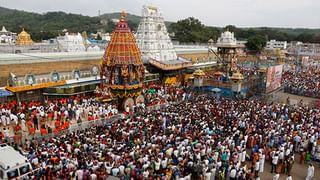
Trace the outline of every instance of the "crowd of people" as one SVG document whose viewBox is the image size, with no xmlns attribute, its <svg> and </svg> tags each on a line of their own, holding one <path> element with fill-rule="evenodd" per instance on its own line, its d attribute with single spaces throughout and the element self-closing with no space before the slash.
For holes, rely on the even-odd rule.
<svg viewBox="0 0 320 180">
<path fill-rule="evenodd" d="M 33 136 L 38 130 L 43 135 L 50 133 L 58 133 L 63 130 L 68 128 L 71 123 L 79 123 L 85 121 L 99 119 L 106 116 L 110 117 L 118 113 L 117 107 L 114 105 L 101 103 L 101 102 L 93 97 L 73 97 L 71 98 L 65 98 L 58 100 L 50 100 L 43 103 L 39 101 L 34 101 L 18 103 L 14 101 L 4 104 L 0 104 L 0 125 L 2 132 L 0 129 L 0 139 L 2 137 L 7 139 L 19 134 L 20 138 L 22 134 Z"/>
<path fill-rule="evenodd" d="M 316 98 L 320 98 L 320 68 L 318 67 L 309 67 L 307 68 L 302 68 L 295 70 L 293 70 L 285 71 L 282 76 L 284 87 L 284 91 L 290 93 L 302 96 L 304 96 Z"/>
<path fill-rule="evenodd" d="M 3 104 L 0 104 L 0 139 L 4 138 L 9 139 L 22 137 L 22 135 L 34 135 L 39 131 L 41 135 L 45 135 L 49 133 L 55 133 L 57 134 L 63 130 L 68 129 L 70 125 L 87 121 L 90 121 L 113 116 L 118 114 L 118 106 L 114 104 L 107 104 L 92 96 L 74 96 L 76 97 L 64 98 L 57 100 L 48 100 L 44 102 L 36 101 L 23 102 L 19 103 L 15 101 Z M 185 98 L 185 94 L 183 88 L 173 87 L 166 87 L 155 85 L 149 88 L 154 88 L 155 93 L 149 93 L 145 90 L 143 92 L 146 101 L 139 106 L 145 108 L 156 106 L 169 102 L 173 102 Z M 126 112 L 124 112 L 129 114 L 130 109 Z"/>
<path fill-rule="evenodd" d="M 44 177 L 48 179 L 106 179 L 109 175 L 123 179 L 203 179 L 207 180 L 216 179 L 220 180 L 227 179 L 250 179 L 255 180 L 260 179 L 260 175 L 265 171 L 265 163 L 271 163 L 270 173 L 274 173 L 274 179 L 279 179 L 279 176 L 286 176 L 288 180 L 292 179 L 291 172 L 295 162 L 303 163 L 311 162 L 320 158 L 319 134 L 320 128 L 320 109 L 311 109 L 307 107 L 294 107 L 283 104 L 270 104 L 257 100 L 231 100 L 221 98 L 217 99 L 207 95 L 196 95 L 189 93 L 185 93 L 183 101 L 177 104 L 168 104 L 166 108 L 152 111 L 145 109 L 114 123 L 106 122 L 102 125 L 59 136 L 49 139 L 44 139 L 40 142 L 35 139 L 26 141 L 22 146 L 15 145 L 16 149 L 27 154 L 29 160 L 36 171 L 32 174 L 36 178 Z M 311 163 L 305 174 L 309 180 L 314 176 L 314 167 Z"/>
</svg>

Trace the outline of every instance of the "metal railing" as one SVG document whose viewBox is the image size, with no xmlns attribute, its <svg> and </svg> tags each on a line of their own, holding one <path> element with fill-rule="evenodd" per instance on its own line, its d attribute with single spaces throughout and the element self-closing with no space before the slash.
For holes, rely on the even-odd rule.
<svg viewBox="0 0 320 180">
<path fill-rule="evenodd" d="M 121 118 L 125 116 L 123 114 L 120 114 L 109 117 L 106 117 L 90 121 L 85 121 L 78 123 L 71 124 L 68 129 L 65 129 L 58 132 L 60 133 L 52 133 L 42 134 L 38 132 L 33 135 L 27 134 L 22 134 L 17 137 L 17 134 L 14 138 L 14 136 L 7 138 L 7 142 L 10 143 L 15 143 L 20 144 L 25 143 L 25 140 L 38 139 L 36 140 L 48 139 L 66 134 L 75 132 L 88 129 L 89 128 L 98 126 L 102 126 L 108 123 L 113 123 L 121 119 Z M 160 109 L 168 107 L 171 104 L 178 104 L 184 101 L 180 100 L 177 100 L 179 101 L 172 101 L 164 103 L 146 107 L 148 111 L 160 110 Z"/>
<path fill-rule="evenodd" d="M 28 176 L 33 174 L 33 175 L 37 173 L 41 170 L 41 168 L 38 168 L 34 169 L 31 171 L 16 178 L 14 178 L 14 180 L 18 180 L 29 179 L 27 178 Z"/>
<path fill-rule="evenodd" d="M 26 134 L 22 134 L 14 137 L 14 136 L 7 138 L 8 143 L 16 143 L 20 144 L 25 142 L 26 139 L 30 140 L 34 138 L 35 139 L 41 140 L 44 139 L 48 139 L 59 136 L 61 135 L 70 133 L 75 132 L 80 130 L 84 130 L 90 128 L 90 127 L 101 126 L 107 123 L 113 123 L 121 119 L 122 115 L 120 113 L 119 115 L 115 115 L 110 117 L 106 117 L 90 121 L 84 121 L 79 123 L 71 124 L 68 129 L 61 130 L 59 133 L 52 133 L 42 134 L 39 132 L 35 133 L 34 135 Z"/>
</svg>

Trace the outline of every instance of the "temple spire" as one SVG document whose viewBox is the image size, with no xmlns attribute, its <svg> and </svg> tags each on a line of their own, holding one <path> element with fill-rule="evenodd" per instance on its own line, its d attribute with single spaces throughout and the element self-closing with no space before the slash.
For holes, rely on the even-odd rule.
<svg viewBox="0 0 320 180">
<path fill-rule="evenodd" d="M 120 13 L 121 19 L 125 19 L 125 18 L 127 15 L 128 14 L 124 11 L 123 11 Z"/>
</svg>

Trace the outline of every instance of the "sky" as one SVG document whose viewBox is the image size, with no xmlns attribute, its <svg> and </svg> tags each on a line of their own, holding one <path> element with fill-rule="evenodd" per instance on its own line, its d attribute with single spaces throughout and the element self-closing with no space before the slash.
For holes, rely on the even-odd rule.
<svg viewBox="0 0 320 180">
<path fill-rule="evenodd" d="M 223 27 L 230 24 L 242 27 L 259 27 L 264 26 L 271 27 L 316 28 L 320 28 L 320 0 L 0 0 L 0 6 L 10 8 L 41 13 L 52 11 L 63 11 L 69 13 L 73 13 L 92 16 L 97 16 L 99 11 L 103 14 L 104 13 L 119 12 L 123 10 L 132 14 L 141 15 L 141 10 L 143 5 L 151 5 L 159 7 L 166 21 L 175 21 L 189 17 L 194 17 L 199 19 L 202 23 L 206 25 Z"/>
</svg>

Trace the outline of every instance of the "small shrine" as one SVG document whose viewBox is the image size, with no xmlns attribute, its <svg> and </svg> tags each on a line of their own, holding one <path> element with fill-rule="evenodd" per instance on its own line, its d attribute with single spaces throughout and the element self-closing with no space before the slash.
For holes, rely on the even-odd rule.
<svg viewBox="0 0 320 180">
<path fill-rule="evenodd" d="M 242 88 L 242 82 L 244 79 L 243 75 L 239 72 L 235 72 L 230 78 L 232 81 L 232 90 L 235 94 L 239 94 L 241 92 Z"/>
<path fill-rule="evenodd" d="M 120 20 L 112 34 L 111 40 L 106 49 L 103 57 L 101 63 L 101 73 L 100 75 L 102 80 L 100 89 L 103 91 L 107 91 L 114 98 L 118 98 L 120 104 L 122 104 L 124 109 L 130 108 L 134 105 L 135 101 L 140 103 L 141 99 L 140 95 L 142 90 L 144 78 L 144 68 L 143 63 L 141 59 L 141 55 L 140 51 L 137 46 L 135 37 L 131 31 L 125 18 L 125 13 L 122 11 Z"/>
<path fill-rule="evenodd" d="M 28 33 L 23 29 L 21 33 L 19 33 L 17 38 L 15 42 L 16 45 L 33 45 L 33 40 L 31 38 L 30 34 Z"/>
<path fill-rule="evenodd" d="M 201 87 L 203 86 L 203 82 L 205 75 L 205 74 L 202 70 L 198 69 L 196 70 L 195 70 L 193 74 L 192 74 L 194 78 L 194 87 Z"/>
</svg>

